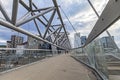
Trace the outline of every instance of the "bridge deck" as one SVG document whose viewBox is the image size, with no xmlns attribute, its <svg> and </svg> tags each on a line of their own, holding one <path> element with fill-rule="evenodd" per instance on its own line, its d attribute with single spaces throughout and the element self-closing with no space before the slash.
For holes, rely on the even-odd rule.
<svg viewBox="0 0 120 80">
<path fill-rule="evenodd" d="M 0 74 L 0 80 L 96 80 L 93 74 L 84 66 L 72 58 L 68 55 L 64 55 L 66 54 L 62 55 L 46 59 L 43 60 L 36 63 L 36 64 L 28 66 L 18 69 L 17 70 L 2 74 L 1 76 Z"/>
</svg>

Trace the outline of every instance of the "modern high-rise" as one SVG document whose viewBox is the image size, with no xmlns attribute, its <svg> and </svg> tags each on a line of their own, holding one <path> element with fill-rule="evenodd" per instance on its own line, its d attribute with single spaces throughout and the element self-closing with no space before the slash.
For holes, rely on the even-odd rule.
<svg viewBox="0 0 120 80">
<path fill-rule="evenodd" d="M 11 38 L 11 40 L 9 41 L 7 41 L 7 48 L 17 48 L 17 44 L 18 45 L 23 43 L 23 40 L 24 38 L 20 36 L 16 35 L 12 35 Z M 8 50 L 7 53 L 15 53 L 17 51 L 14 50 L 10 51 L 12 50 Z"/>
<path fill-rule="evenodd" d="M 85 43 L 87 38 L 85 37 L 87 36 L 81 36 L 80 40 L 81 38 L 81 45 L 83 46 Z"/>
<path fill-rule="evenodd" d="M 10 41 L 7 41 L 7 48 L 16 48 L 18 44 L 22 44 L 23 42 L 23 37 L 15 35 L 13 35 L 12 34 L 11 39 Z"/>
<path fill-rule="evenodd" d="M 104 48 L 115 48 L 115 47 L 110 37 L 102 37 L 101 40 L 101 42 Z M 114 36 L 112 36 L 113 41 L 114 40 Z"/>
<path fill-rule="evenodd" d="M 75 33 L 74 36 L 74 48 L 81 47 L 81 44 L 80 33 Z"/>
<path fill-rule="evenodd" d="M 30 49 L 37 49 L 41 48 L 41 46 L 45 43 L 43 41 L 39 41 L 29 36 L 28 35 L 27 43 L 28 41 L 27 48 Z"/>
<path fill-rule="evenodd" d="M 18 44 L 22 44 L 23 42 L 23 37 L 15 35 L 12 35 L 11 38 L 11 48 L 16 48 Z"/>
<path fill-rule="evenodd" d="M 7 48 L 11 48 L 12 44 L 11 46 L 11 41 L 7 41 Z"/>
</svg>

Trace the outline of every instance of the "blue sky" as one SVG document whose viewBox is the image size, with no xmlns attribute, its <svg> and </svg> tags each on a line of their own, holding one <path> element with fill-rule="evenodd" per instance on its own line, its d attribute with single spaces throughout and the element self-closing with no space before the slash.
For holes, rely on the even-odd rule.
<svg viewBox="0 0 120 80">
<path fill-rule="evenodd" d="M 57 0 L 58 2 L 58 3 L 65 12 L 69 18 L 71 22 L 74 26 L 76 28 L 77 32 L 80 32 L 81 34 L 81 36 L 88 36 L 88 35 L 94 26 L 96 22 L 98 19 L 97 17 L 91 8 L 87 1 L 88 0 Z M 10 35 L 15 34 L 16 34 L 18 33 L 14 31 L 1 26 L 0 27 L 0 44 L 6 44 L 6 41 L 9 40 L 10 40 Z M 91 1 L 95 7 L 97 11 L 99 14 L 100 15 L 105 7 L 108 1 L 109 0 L 91 0 Z M 61 12 L 63 19 L 64 22 L 67 30 L 70 34 L 69 36 L 72 46 L 74 42 L 74 33 L 75 33 L 68 21 L 62 12 Z M 37 6 L 41 8 L 44 7 L 53 6 L 52 0 L 33 0 Z M 119 21 L 115 23 L 112 27 L 108 29 L 112 35 L 116 35 L 116 42 L 120 44 L 120 42 L 118 36 L 120 36 L 120 35 L 116 33 L 120 28 L 118 26 L 120 21 Z M 11 17 L 12 9 L 12 0 L 1 0 L 10 17 Z M 31 32 L 36 34 L 36 29 L 34 27 L 33 22 L 30 22 L 22 26 L 21 27 Z M 20 5 L 19 4 L 19 9 L 18 20 L 23 14 L 24 13 L 28 12 Z M 4 18 L 1 13 L 0 11 L 0 18 Z M 43 32 L 44 30 L 44 28 L 42 27 L 40 27 Z M 19 34 L 19 35 L 24 36 L 23 34 Z M 106 35 L 106 33 L 101 34 L 104 35 Z M 26 3 L 29 1 L 25 0 L 23 0 L 27 2 Z M 41 26 L 43 25 L 41 24 L 40 24 Z M 45 15 L 48 16 L 50 15 Z M 58 21 L 57 23 L 59 23 Z M 33 26 L 30 26 L 31 25 Z"/>
</svg>

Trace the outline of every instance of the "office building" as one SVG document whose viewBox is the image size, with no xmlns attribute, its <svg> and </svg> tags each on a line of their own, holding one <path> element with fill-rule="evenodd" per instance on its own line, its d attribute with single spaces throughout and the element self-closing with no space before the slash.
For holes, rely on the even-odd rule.
<svg viewBox="0 0 120 80">
<path fill-rule="evenodd" d="M 86 42 L 86 38 L 87 40 L 86 36 L 81 36 L 80 40 L 81 38 L 81 43 L 82 47 Z"/>
<path fill-rule="evenodd" d="M 74 36 L 74 48 L 82 47 L 81 46 L 81 44 L 80 33 L 75 33 Z"/>
<path fill-rule="evenodd" d="M 114 46 L 112 41 L 110 37 L 106 36 L 108 37 L 103 37 L 101 38 L 101 42 L 104 48 L 115 48 L 115 46 Z M 113 41 L 114 40 L 114 36 L 112 36 Z"/>
<path fill-rule="evenodd" d="M 39 41 L 29 36 L 28 35 L 27 44 L 26 48 L 31 49 L 40 49 L 44 43 L 43 41 Z"/>
<path fill-rule="evenodd" d="M 11 41 L 7 41 L 7 48 L 11 48 Z"/>
<path fill-rule="evenodd" d="M 15 35 L 12 35 L 11 38 L 11 48 L 16 48 L 18 44 L 22 44 L 23 42 L 23 37 Z"/>
</svg>

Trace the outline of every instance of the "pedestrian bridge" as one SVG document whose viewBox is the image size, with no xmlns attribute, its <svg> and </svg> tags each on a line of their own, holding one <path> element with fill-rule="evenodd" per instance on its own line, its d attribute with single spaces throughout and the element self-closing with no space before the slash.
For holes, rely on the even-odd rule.
<svg viewBox="0 0 120 80">
<path fill-rule="evenodd" d="M 63 54 L 59 55 L 52 57 L 41 60 L 28 65 L 24 66 L 20 68 L 11 70 L 0 75 L 0 80 L 96 80 L 95 76 L 93 74 L 87 67 L 82 64 L 78 62 L 69 55 L 71 54 Z"/>
<path fill-rule="evenodd" d="M 71 5 L 75 0 L 68 0 L 71 4 L 70 4 L 64 0 L 61 4 L 60 0 L 21 0 L 0 0 L 0 80 L 120 80 L 120 41 L 119 39 L 120 35 L 118 34 L 120 29 L 119 27 L 120 9 L 119 11 L 120 5 L 120 0 L 103 0 L 105 4 L 101 5 L 102 9 L 97 11 L 91 1 L 94 3 L 95 0 L 84 0 L 78 1 L 73 5 L 72 12 L 77 13 L 81 13 L 82 9 L 84 8 L 91 7 L 94 12 L 95 13 L 91 13 L 91 8 L 89 15 L 89 10 L 84 13 L 75 15 L 73 19 L 73 13 L 69 20 L 68 14 L 65 12 L 69 13 L 70 7 L 67 7 L 64 11 L 64 7 L 61 5 L 64 3 Z M 76 35 L 76 39 L 74 41 L 76 43 L 75 48 L 71 47 L 74 45 L 69 42 L 74 40 L 70 38 L 74 30 Z M 81 36 L 77 35 L 79 30 L 88 37 L 86 39 L 85 35 L 83 40 Z M 85 1 L 83 5 L 78 3 L 83 1 Z M 6 47 L 1 46 L 3 43 L 7 45 Z M 101 0 L 96 0 L 98 6 L 99 1 L 103 1 Z M 79 9 L 78 4 L 81 5 Z M 73 31 L 69 28 L 72 27 Z M 11 35 L 11 41 L 9 40 Z M 75 12 L 80 10 L 80 12 Z M 80 30 L 84 28 L 84 30 Z M 82 28 L 81 26 L 82 23 Z"/>
<path fill-rule="evenodd" d="M 53 57 L 46 58 L 42 60 L 39 60 L 39 61 L 28 64 L 18 67 L 5 71 L 1 72 L 0 75 L 0 80 L 97 80 L 98 77 L 97 76 L 93 70 L 84 64 L 78 61 L 72 57 L 71 57 L 72 55 L 68 53 L 69 54 L 63 54 L 57 55 Z M 120 78 L 120 76 L 118 75 L 109 75 L 109 79 L 112 80 L 119 80 Z"/>
</svg>

